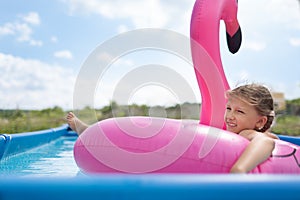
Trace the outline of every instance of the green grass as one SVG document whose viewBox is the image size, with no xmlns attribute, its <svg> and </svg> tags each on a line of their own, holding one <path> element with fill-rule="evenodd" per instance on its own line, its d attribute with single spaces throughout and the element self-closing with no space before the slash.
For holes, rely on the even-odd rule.
<svg viewBox="0 0 300 200">
<path fill-rule="evenodd" d="M 58 107 L 54 107 L 37 111 L 35 110 L 0 110 L 0 133 L 17 133 L 28 132 L 47 129 L 62 126 L 60 125 L 66 124 L 65 115 L 66 117 L 67 112 Z M 78 117 L 88 124 L 92 124 L 99 120 L 101 120 L 112 117 L 121 117 L 131 115 L 148 116 L 149 107 L 142 105 L 143 106 L 133 105 L 128 107 L 124 107 L 120 106 L 113 102 L 112 102 L 111 106 L 107 106 L 101 109 L 95 110 L 88 108 L 83 109 L 75 112 Z M 271 130 L 274 133 L 283 135 L 300 136 L 300 116 L 294 115 L 288 115 L 284 114 L 277 117 L 275 125 Z M 181 119 L 180 112 L 174 112 L 180 110 L 180 106 L 176 106 L 164 109 L 169 113 L 173 113 L 173 115 L 168 115 L 168 117 L 177 119 Z M 112 113 L 112 108 L 116 111 L 113 115 Z"/>
<path fill-rule="evenodd" d="M 55 107 L 51 109 L 46 109 L 38 111 L 16 110 L 0 110 L 0 133 L 17 133 L 28 132 L 52 128 L 60 126 L 66 123 L 64 119 L 66 114 L 60 107 Z"/>
</svg>

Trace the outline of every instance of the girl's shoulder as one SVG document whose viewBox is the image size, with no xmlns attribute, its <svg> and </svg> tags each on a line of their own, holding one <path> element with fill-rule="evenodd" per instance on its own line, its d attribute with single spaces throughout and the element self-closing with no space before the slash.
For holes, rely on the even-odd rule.
<svg viewBox="0 0 300 200">
<path fill-rule="evenodd" d="M 238 134 L 245 138 L 251 141 L 254 138 L 258 136 L 267 137 L 274 139 L 278 139 L 280 138 L 276 135 L 272 133 L 268 132 L 262 133 L 263 132 L 258 132 L 254 130 L 244 130 L 242 131 Z"/>
<path fill-rule="evenodd" d="M 271 138 L 274 139 L 279 139 L 279 137 L 277 135 L 270 132 L 266 132 L 266 135 Z"/>
<path fill-rule="evenodd" d="M 240 132 L 239 135 L 251 141 L 251 140 L 259 134 L 257 131 L 253 130 L 244 130 Z"/>
</svg>

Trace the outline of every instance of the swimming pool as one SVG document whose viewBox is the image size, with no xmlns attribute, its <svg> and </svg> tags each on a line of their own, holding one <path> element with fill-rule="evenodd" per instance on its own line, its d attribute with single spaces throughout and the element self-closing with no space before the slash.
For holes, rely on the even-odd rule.
<svg viewBox="0 0 300 200">
<path fill-rule="evenodd" d="M 57 128 L 47 130 L 17 134 L 6 134 L 0 135 L 0 176 L 13 176 L 24 177 L 28 176 L 30 177 L 57 176 L 74 177 L 79 171 L 73 158 L 73 147 L 77 137 L 76 133 L 69 131 L 67 124 Z"/>
<path fill-rule="evenodd" d="M 46 144 L 29 150 L 25 153 L 21 153 L 18 155 L 13 156 L 9 156 L 5 158 L 0 161 L 0 175 L 8 175 L 24 177 L 55 177 L 59 176 L 68 177 L 73 177 L 77 175 L 79 171 L 73 158 L 73 147 L 77 137 L 71 136 L 62 136 L 57 139 Z"/>
<path fill-rule="evenodd" d="M 109 174 L 85 175 L 79 172 L 73 157 L 73 146 L 76 139 L 76 134 L 68 131 L 68 127 L 65 125 L 58 128 L 30 133 L 18 134 L 10 136 L 6 135 L 0 135 L 0 183 L 0 199 L 51 199 L 101 199 L 184 199 L 188 198 L 213 199 L 248 199 L 261 198 L 284 199 L 300 199 L 300 176 L 296 175 L 229 175 L 173 174 L 145 174 L 141 175 L 119 174 Z"/>
</svg>

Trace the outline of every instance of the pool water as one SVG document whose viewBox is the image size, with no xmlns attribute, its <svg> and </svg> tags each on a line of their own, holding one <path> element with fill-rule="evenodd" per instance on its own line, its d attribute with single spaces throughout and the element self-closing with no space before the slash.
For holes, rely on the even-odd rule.
<svg viewBox="0 0 300 200">
<path fill-rule="evenodd" d="M 24 134 L 9 141 L 8 153 L 21 152 L 13 156 L 6 154 L 0 161 L 0 200 L 20 200 L 25 198 L 34 199 L 52 200 L 54 199 L 61 200 L 70 199 L 74 200 L 81 199 L 129 199 L 133 200 L 137 199 L 170 199 L 174 200 L 179 199 L 186 199 L 187 196 L 196 196 L 202 199 L 249 199 L 249 200 L 266 198 L 269 199 L 299 199 L 300 187 L 300 176 L 290 175 L 270 175 L 266 174 L 254 175 L 182 174 L 143 174 L 139 175 L 133 174 L 82 174 L 76 164 L 73 155 L 73 150 L 74 144 L 77 138 L 74 134 L 69 134 L 66 129 L 62 128 L 55 131 L 51 130 L 41 133 L 29 134 L 31 133 Z M 45 138 L 54 138 L 58 138 L 47 142 L 43 145 L 33 148 L 32 145 L 39 144 L 35 141 L 40 140 L 46 141 Z M 2 137 L 2 144 L 7 145 L 4 143 Z"/>
<path fill-rule="evenodd" d="M 73 177 L 79 174 L 79 170 L 75 162 L 73 155 L 73 148 L 77 137 L 66 136 L 62 136 L 57 139 L 49 143 L 35 148 L 30 150 L 23 153 L 12 156 L 0 160 L 0 175 L 9 175 L 25 177 L 45 177 L 49 176 L 53 177 L 57 176 L 62 177 Z"/>
</svg>

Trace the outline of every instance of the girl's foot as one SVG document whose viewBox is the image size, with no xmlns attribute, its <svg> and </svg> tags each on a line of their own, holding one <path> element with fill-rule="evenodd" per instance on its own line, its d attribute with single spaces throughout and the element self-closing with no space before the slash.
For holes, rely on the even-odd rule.
<svg viewBox="0 0 300 200">
<path fill-rule="evenodd" d="M 83 122 L 79 119 L 77 118 L 73 112 L 69 112 L 66 118 L 68 123 L 68 124 L 73 131 L 75 131 L 79 136 L 87 127 L 88 129 L 88 125 Z"/>
</svg>

